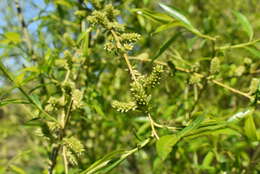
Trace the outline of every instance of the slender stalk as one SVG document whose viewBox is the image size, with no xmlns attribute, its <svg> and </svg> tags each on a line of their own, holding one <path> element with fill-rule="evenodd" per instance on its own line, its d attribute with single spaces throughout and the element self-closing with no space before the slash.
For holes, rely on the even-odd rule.
<svg viewBox="0 0 260 174">
<path fill-rule="evenodd" d="M 152 136 L 155 137 L 158 141 L 159 137 L 156 131 L 155 127 L 154 122 L 150 114 L 151 113 L 148 113 L 148 117 L 150 121 L 151 129 L 152 127 Z"/>
<path fill-rule="evenodd" d="M 256 39 L 258 40 L 255 40 L 248 42 L 240 44 L 234 45 L 224 46 L 216 48 L 218 50 L 224 50 L 229 49 L 242 48 L 248 46 L 253 45 L 260 41 L 260 39 Z"/>
</svg>

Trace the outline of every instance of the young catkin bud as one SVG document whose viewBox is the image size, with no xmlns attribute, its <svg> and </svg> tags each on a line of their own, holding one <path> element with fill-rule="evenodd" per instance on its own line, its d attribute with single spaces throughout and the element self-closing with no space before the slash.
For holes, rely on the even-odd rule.
<svg viewBox="0 0 260 174">
<path fill-rule="evenodd" d="M 249 91 L 250 94 L 254 94 L 258 89 L 260 82 L 260 80 L 256 78 L 253 78 L 251 81 L 251 83 L 249 89 L 250 93 Z"/>
<path fill-rule="evenodd" d="M 198 75 L 198 74 L 195 74 L 191 75 L 191 76 L 189 80 L 189 83 L 192 84 L 199 84 L 201 80 L 201 76 Z"/>
<path fill-rule="evenodd" d="M 220 66 L 220 61 L 218 57 L 214 57 L 211 61 L 210 66 L 210 72 L 211 74 L 215 74 L 215 73 L 219 72 Z"/>
<path fill-rule="evenodd" d="M 162 74 L 163 70 L 163 66 L 159 65 L 155 65 L 157 66 L 153 67 L 153 71 L 151 73 L 147 78 L 145 81 L 144 85 L 145 87 L 149 87 L 149 86 L 153 88 L 154 87 L 160 83 L 160 81 Z"/>
<path fill-rule="evenodd" d="M 112 107 L 116 109 L 118 110 L 116 111 L 123 112 L 127 112 L 131 110 L 135 110 L 137 107 L 135 102 L 125 102 L 113 101 L 112 103 Z"/>
<path fill-rule="evenodd" d="M 244 64 L 247 65 L 251 65 L 252 64 L 252 60 L 249 58 L 245 58 L 244 60 Z"/>
<path fill-rule="evenodd" d="M 235 71 L 235 75 L 239 77 L 239 76 L 243 75 L 243 74 L 246 70 L 245 66 L 241 65 L 237 67 Z"/>
<path fill-rule="evenodd" d="M 133 97 L 136 102 L 137 105 L 140 106 L 147 106 L 148 102 L 148 97 L 143 87 L 140 83 L 136 82 L 133 82 L 131 85 L 131 90 L 130 88 Z"/>
</svg>

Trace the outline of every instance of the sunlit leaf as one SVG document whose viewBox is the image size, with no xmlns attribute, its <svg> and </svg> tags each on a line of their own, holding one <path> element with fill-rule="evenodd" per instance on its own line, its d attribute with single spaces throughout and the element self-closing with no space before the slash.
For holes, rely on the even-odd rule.
<svg viewBox="0 0 260 174">
<path fill-rule="evenodd" d="M 163 24 L 156 28 L 156 29 L 152 34 L 152 35 L 163 31 L 168 30 L 177 26 L 180 26 L 180 22 L 176 21 L 168 23 L 167 24 Z"/>
<path fill-rule="evenodd" d="M 186 29 L 199 36 L 210 40 L 215 40 L 215 39 L 209 36 L 203 34 L 191 24 L 191 22 L 182 14 L 176 10 L 162 3 L 159 3 L 159 6 L 171 16 L 175 19 L 181 23 L 180 25 L 186 28 Z"/>
<path fill-rule="evenodd" d="M 19 34 L 15 32 L 9 32 L 5 33 L 5 36 L 8 41 L 12 43 L 17 44 L 21 42 L 21 38 Z"/>
<path fill-rule="evenodd" d="M 138 13 L 136 14 L 141 15 L 150 19 L 156 22 L 165 23 L 167 23 L 175 21 L 175 19 L 165 14 L 157 12 L 152 11 L 145 9 L 134 9 L 131 11 Z"/>
</svg>

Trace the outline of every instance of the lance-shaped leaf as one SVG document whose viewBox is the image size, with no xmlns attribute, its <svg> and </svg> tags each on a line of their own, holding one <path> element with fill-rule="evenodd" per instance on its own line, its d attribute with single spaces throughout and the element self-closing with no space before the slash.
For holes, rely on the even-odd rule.
<svg viewBox="0 0 260 174">
<path fill-rule="evenodd" d="M 252 40 L 253 39 L 253 35 L 254 35 L 253 29 L 251 25 L 246 16 L 239 12 L 235 11 L 233 11 L 234 15 L 237 17 L 238 21 L 241 25 L 243 29 L 247 34 L 249 38 L 249 40 Z"/>
<path fill-rule="evenodd" d="M 162 45 L 159 49 L 157 53 L 156 53 L 154 57 L 152 57 L 152 61 L 154 61 L 156 59 L 166 51 L 171 45 L 178 37 L 180 34 L 181 33 L 177 33 L 174 35 L 168 40 L 164 43 Z"/>
<path fill-rule="evenodd" d="M 245 133 L 248 138 L 253 141 L 256 141 L 258 139 L 257 134 L 256 128 L 252 114 L 250 114 L 250 115 L 246 117 L 244 127 Z"/>
<path fill-rule="evenodd" d="M 204 119 L 204 116 L 200 116 L 196 118 L 190 125 L 186 127 L 182 130 L 176 134 L 168 135 L 166 135 L 160 138 L 156 143 L 156 149 L 159 157 L 163 160 L 165 160 L 169 154 L 172 150 L 172 147 L 183 137 L 189 133 L 197 128 L 201 123 Z"/>
<path fill-rule="evenodd" d="M 193 26 L 189 20 L 182 14 L 176 10 L 162 3 L 159 3 L 159 6 L 171 16 L 178 21 L 179 21 L 181 26 L 182 26 L 193 33 L 203 38 L 205 38 L 210 40 L 214 40 L 216 39 L 209 36 L 203 34 Z"/>
</svg>

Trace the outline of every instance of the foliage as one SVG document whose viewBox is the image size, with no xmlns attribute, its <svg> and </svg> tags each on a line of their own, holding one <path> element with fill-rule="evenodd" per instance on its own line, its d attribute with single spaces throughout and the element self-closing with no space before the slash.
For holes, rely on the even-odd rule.
<svg viewBox="0 0 260 174">
<path fill-rule="evenodd" d="M 112 0 L 73 0 L 15 1 L 2 0 L 0 6 L 6 9 L 2 16 L 4 23 L 0 23 L 0 166 L 0 174 L 25 173 L 71 174 L 118 173 L 165 173 L 249 173 L 256 174 L 260 172 L 260 114 L 259 110 L 260 98 L 260 27 L 259 18 L 260 4 L 258 0 L 214 1 L 191 0 L 173 1 L 145 0 L 141 1 L 129 0 L 124 1 Z"/>
</svg>

